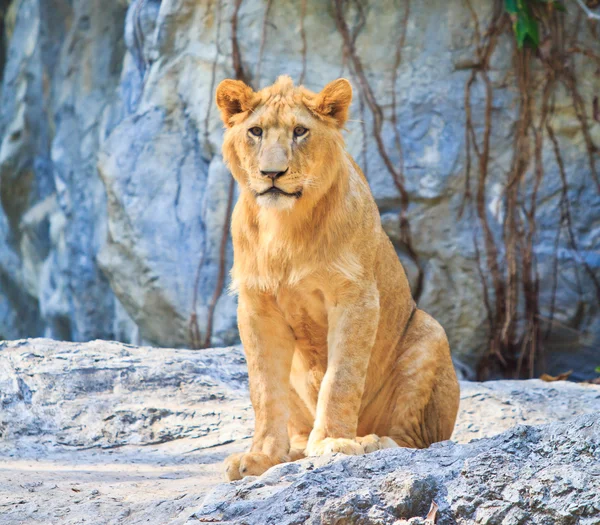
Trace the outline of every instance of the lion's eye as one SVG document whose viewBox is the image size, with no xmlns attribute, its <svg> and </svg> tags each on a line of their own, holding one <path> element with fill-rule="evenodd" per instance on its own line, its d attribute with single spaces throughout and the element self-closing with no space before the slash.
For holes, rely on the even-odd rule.
<svg viewBox="0 0 600 525">
<path fill-rule="evenodd" d="M 300 137 L 305 135 L 308 131 L 308 129 L 301 126 L 297 126 L 296 128 L 295 126 L 294 133 L 295 137 Z"/>
<path fill-rule="evenodd" d="M 249 133 L 257 137 L 261 137 L 263 132 L 263 130 L 259 127 L 253 127 L 249 129 Z"/>
</svg>

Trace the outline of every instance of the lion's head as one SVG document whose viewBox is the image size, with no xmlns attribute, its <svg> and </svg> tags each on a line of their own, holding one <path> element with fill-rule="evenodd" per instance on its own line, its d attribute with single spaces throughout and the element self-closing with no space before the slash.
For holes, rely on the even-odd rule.
<svg viewBox="0 0 600 525">
<path fill-rule="evenodd" d="M 347 119 L 352 96 L 352 88 L 347 80 L 339 79 L 329 84 L 317 95 L 301 86 L 296 88 L 289 76 L 281 76 L 273 85 L 256 92 L 239 80 L 224 80 L 219 84 L 216 94 L 216 100 L 226 127 L 223 149 L 225 160 L 237 181 L 252 194 L 259 206 L 284 210 L 291 210 L 301 201 L 309 205 L 319 200 L 328 190 L 335 179 L 338 155 L 342 154 L 344 146 L 341 130 Z"/>
</svg>

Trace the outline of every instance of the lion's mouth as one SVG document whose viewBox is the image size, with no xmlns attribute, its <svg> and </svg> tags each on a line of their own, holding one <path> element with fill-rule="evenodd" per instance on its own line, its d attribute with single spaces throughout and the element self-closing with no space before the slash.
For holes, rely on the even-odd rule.
<svg viewBox="0 0 600 525">
<path fill-rule="evenodd" d="M 283 195 L 288 197 L 299 198 L 302 196 L 302 189 L 292 193 L 285 192 L 285 191 L 275 186 L 272 186 L 266 190 L 257 194 L 257 196 L 272 195 Z"/>
</svg>

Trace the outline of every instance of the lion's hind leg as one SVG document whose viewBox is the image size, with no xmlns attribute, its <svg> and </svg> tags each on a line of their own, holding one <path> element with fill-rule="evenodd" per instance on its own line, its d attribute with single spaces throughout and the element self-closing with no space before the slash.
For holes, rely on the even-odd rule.
<svg viewBox="0 0 600 525">
<path fill-rule="evenodd" d="M 400 355 L 390 388 L 384 388 L 380 394 L 388 397 L 376 404 L 383 414 L 390 414 L 379 418 L 373 432 L 390 437 L 398 446 L 412 448 L 425 448 L 433 443 L 449 439 L 453 431 L 459 403 L 459 386 L 451 360 L 448 342 L 443 328 L 430 315 L 417 309 L 401 342 Z"/>
</svg>

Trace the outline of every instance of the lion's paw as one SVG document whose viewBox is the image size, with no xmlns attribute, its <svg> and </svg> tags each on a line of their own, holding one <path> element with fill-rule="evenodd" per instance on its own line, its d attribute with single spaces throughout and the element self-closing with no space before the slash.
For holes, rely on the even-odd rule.
<svg viewBox="0 0 600 525">
<path fill-rule="evenodd" d="M 262 474 L 271 467 L 277 464 L 268 456 L 261 453 L 245 452 L 247 453 L 239 453 L 231 455 L 226 459 L 224 465 L 226 478 L 230 481 L 239 480 L 247 476 L 258 476 Z"/>
<path fill-rule="evenodd" d="M 343 438 L 325 438 L 325 439 L 317 441 L 313 443 L 309 443 L 306 449 L 306 456 L 319 456 L 331 453 L 341 453 L 349 455 L 360 455 L 364 454 L 364 449 L 356 440 Z"/>
<path fill-rule="evenodd" d="M 397 448 L 398 444 L 391 438 L 386 436 L 380 437 L 375 434 L 370 434 L 363 437 L 357 437 L 356 440 L 363 448 L 365 453 L 370 453 L 379 450 L 389 448 Z"/>
<path fill-rule="evenodd" d="M 305 449 L 303 448 L 291 448 L 288 454 L 289 457 L 291 462 L 306 458 Z"/>
</svg>

